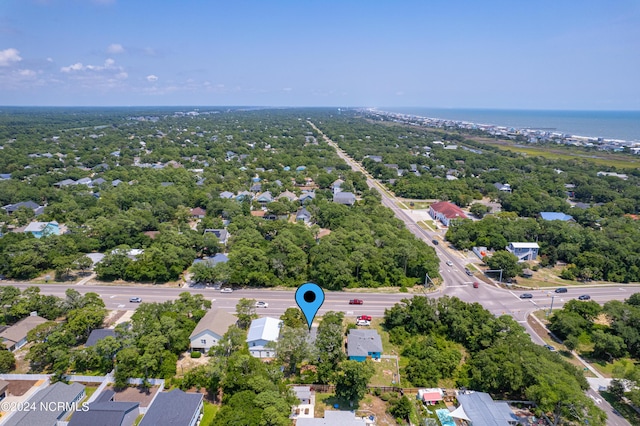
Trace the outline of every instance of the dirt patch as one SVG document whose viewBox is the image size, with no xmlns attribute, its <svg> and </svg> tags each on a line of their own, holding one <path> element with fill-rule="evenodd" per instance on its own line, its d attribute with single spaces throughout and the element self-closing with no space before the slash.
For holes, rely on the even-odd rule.
<svg viewBox="0 0 640 426">
<path fill-rule="evenodd" d="M 117 324 L 117 322 L 122 316 L 126 314 L 127 310 L 118 310 L 116 311 L 111 311 L 107 318 L 105 319 L 104 323 L 106 328 L 108 328 L 115 324 Z"/>
<path fill-rule="evenodd" d="M 114 401 L 119 402 L 138 402 L 141 407 L 148 407 L 155 394 L 158 392 L 158 386 L 152 386 L 151 388 L 133 387 L 129 387 L 117 390 L 111 386 L 110 386 L 105 389 L 115 391 Z"/>
<path fill-rule="evenodd" d="M 177 365 L 177 373 L 180 377 L 185 375 L 183 374 L 194 368 L 198 366 L 207 364 L 209 361 L 209 357 L 203 355 L 199 358 L 191 358 L 190 353 L 187 352 L 182 354 L 178 360 Z"/>
<path fill-rule="evenodd" d="M 22 396 L 38 382 L 35 380 L 10 380 L 7 390 L 9 395 L 16 396 Z"/>
<path fill-rule="evenodd" d="M 397 424 L 393 417 L 387 413 L 388 404 L 379 398 L 372 395 L 369 395 L 360 403 L 359 408 L 356 412 L 356 416 L 364 416 L 369 417 L 372 413 L 375 417 L 376 425 L 397 425 Z"/>
</svg>

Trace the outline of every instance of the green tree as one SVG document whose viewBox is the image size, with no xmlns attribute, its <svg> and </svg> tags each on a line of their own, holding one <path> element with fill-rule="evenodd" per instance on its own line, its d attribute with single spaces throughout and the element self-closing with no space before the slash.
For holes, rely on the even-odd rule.
<svg viewBox="0 0 640 426">
<path fill-rule="evenodd" d="M 286 371 L 293 376 L 297 371 L 297 366 L 303 361 L 309 357 L 310 353 L 310 348 L 308 340 L 309 333 L 307 329 L 303 327 L 294 328 L 285 326 L 282 330 L 279 338 L 275 346 L 278 361 L 287 367 Z"/>
<path fill-rule="evenodd" d="M 345 361 L 341 363 L 334 377 L 335 387 L 335 392 L 336 396 L 357 405 L 364 395 L 369 381 L 375 372 L 375 369 L 370 359 L 363 362 L 353 361 Z"/>
<path fill-rule="evenodd" d="M 254 299 L 241 298 L 236 306 L 236 315 L 238 318 L 238 327 L 244 330 L 248 329 L 250 325 L 252 320 L 258 317 L 255 310 L 255 306 L 256 300 Z"/>
<path fill-rule="evenodd" d="M 284 326 L 295 328 L 308 328 L 303 315 L 299 308 L 287 308 L 284 313 L 280 318 L 283 322 Z"/>
<path fill-rule="evenodd" d="M 410 421 L 409 417 L 413 409 L 411 402 L 405 394 L 403 396 L 391 404 L 389 409 L 389 413 L 397 419 L 404 421 Z"/>
<path fill-rule="evenodd" d="M 504 250 L 496 251 L 491 257 L 485 257 L 483 260 L 491 270 L 497 270 L 502 269 L 502 275 L 503 279 L 509 279 L 518 276 L 522 270 L 522 265 L 518 264 L 518 257 Z"/>
</svg>

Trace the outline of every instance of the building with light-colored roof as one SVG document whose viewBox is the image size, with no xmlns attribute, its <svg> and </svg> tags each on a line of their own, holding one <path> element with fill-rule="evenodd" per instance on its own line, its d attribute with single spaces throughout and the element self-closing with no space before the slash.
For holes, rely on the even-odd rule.
<svg viewBox="0 0 640 426">
<path fill-rule="evenodd" d="M 193 331 L 190 336 L 190 347 L 192 351 L 199 351 L 204 353 L 208 352 L 210 348 L 216 345 L 231 326 L 237 324 L 237 317 L 225 311 L 216 308 L 212 308 L 200 320 Z"/>
<path fill-rule="evenodd" d="M 247 342 L 251 355 L 258 358 L 270 358 L 274 357 L 276 353 L 274 348 L 266 346 L 271 342 L 277 342 L 283 322 L 284 321 L 269 317 L 264 317 L 252 321 L 247 336 Z"/>
<path fill-rule="evenodd" d="M 534 242 L 510 242 L 508 246 L 506 246 L 506 250 L 513 254 L 517 256 L 519 262 L 533 260 L 535 260 L 537 257 L 539 249 L 539 245 Z"/>
</svg>

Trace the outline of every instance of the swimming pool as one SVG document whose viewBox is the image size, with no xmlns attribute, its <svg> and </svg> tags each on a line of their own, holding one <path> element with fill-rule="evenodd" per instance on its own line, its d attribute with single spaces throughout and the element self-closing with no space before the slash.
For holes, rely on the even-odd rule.
<svg viewBox="0 0 640 426">
<path fill-rule="evenodd" d="M 450 412 L 448 409 L 437 409 L 435 411 L 442 426 L 455 426 L 455 422 L 453 418 L 451 417 Z"/>
</svg>

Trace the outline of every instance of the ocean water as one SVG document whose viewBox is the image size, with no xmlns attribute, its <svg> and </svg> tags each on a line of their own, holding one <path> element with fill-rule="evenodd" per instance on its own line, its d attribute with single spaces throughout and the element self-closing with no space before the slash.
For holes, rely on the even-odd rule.
<svg viewBox="0 0 640 426">
<path fill-rule="evenodd" d="M 377 110 L 425 117 L 452 120 L 517 128 L 541 129 L 573 135 L 640 142 L 640 111 L 611 111 L 523 110 L 475 109 L 456 109 L 405 107 L 378 107 Z"/>
</svg>

